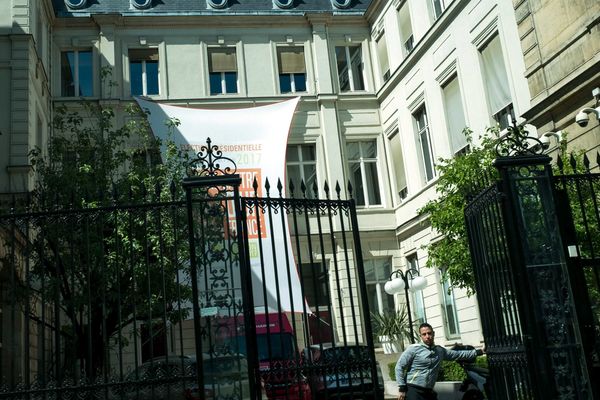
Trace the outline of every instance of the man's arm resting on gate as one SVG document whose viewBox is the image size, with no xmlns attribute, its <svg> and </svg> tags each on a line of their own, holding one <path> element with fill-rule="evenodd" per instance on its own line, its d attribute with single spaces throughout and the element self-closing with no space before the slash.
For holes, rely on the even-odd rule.
<svg viewBox="0 0 600 400">
<path fill-rule="evenodd" d="M 400 392 L 407 392 L 406 377 L 407 373 L 412 363 L 414 356 L 414 348 L 410 347 L 404 351 L 398 360 L 395 369 L 396 376 L 396 380 L 398 384 Z"/>
</svg>

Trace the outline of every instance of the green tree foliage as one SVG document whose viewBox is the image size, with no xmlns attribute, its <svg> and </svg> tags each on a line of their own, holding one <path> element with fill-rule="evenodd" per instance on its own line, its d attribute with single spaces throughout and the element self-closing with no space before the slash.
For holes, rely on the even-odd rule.
<svg viewBox="0 0 600 400">
<path fill-rule="evenodd" d="M 181 305 L 191 298 L 189 284 L 181 283 L 182 273 L 189 265 L 185 208 L 173 206 L 176 196 L 174 183 L 178 185 L 184 174 L 187 159 L 170 140 L 166 143 L 166 157 L 161 159 L 161 141 L 153 136 L 144 113 L 133 103 L 120 110 L 116 105 L 89 101 L 56 107 L 52 135 L 49 139 L 46 152 L 39 148 L 31 152 L 31 162 L 36 173 L 35 207 L 44 212 L 43 216 L 35 220 L 28 235 L 31 239 L 29 254 L 33 262 L 26 274 L 23 297 L 29 303 L 27 312 L 34 318 L 48 318 L 50 312 L 42 304 L 52 304 L 55 322 L 59 324 L 64 343 L 62 351 L 66 368 L 76 362 L 91 376 L 115 367 L 115 362 L 110 360 L 110 353 L 117 353 L 129 344 L 133 335 L 139 335 L 142 323 L 156 334 L 170 322 L 182 321 L 189 311 Z M 125 114 L 127 123 L 116 125 L 117 113 Z M 172 131 L 178 122 L 168 120 L 164 130 Z"/>
<path fill-rule="evenodd" d="M 427 247 L 429 256 L 427 266 L 440 268 L 452 282 L 453 286 L 466 289 L 469 294 L 475 293 L 475 286 L 464 217 L 464 209 L 470 197 L 499 177 L 493 163 L 498 151 L 504 155 L 503 149 L 497 149 L 497 129 L 489 129 L 486 135 L 480 138 L 480 145 L 473 145 L 471 130 L 466 129 L 464 133 L 467 137 L 470 151 L 452 158 L 439 160 L 437 167 L 439 176 L 436 186 L 438 197 L 428 203 L 420 210 L 420 214 L 427 214 L 433 228 L 442 236 Z M 564 191 L 569 200 L 577 243 L 581 243 L 580 250 L 582 259 L 592 258 L 592 254 L 600 254 L 600 222 L 594 212 L 600 203 L 600 189 L 594 179 L 581 175 L 577 178 L 568 177 L 558 181 L 557 187 Z M 565 131 L 557 152 L 561 155 L 567 155 L 566 161 L 553 164 L 554 176 L 565 176 L 584 173 L 589 167 L 584 151 L 575 151 L 567 153 L 567 139 Z M 595 315 L 596 321 L 600 320 L 599 302 L 600 298 L 597 278 L 598 272 L 592 267 L 586 267 L 584 272 L 591 304 Z M 536 226 L 536 218 L 539 223 L 537 229 L 543 229 L 543 218 L 537 214 L 528 218 Z M 531 248 L 543 248 L 544 243 L 534 245 L 530 243 Z M 531 240 L 546 237 L 541 234 L 532 236 Z M 519 127 L 519 134 L 527 135 L 523 127 Z M 529 200 L 537 203 L 537 199 L 523 199 L 525 205 Z M 541 212 L 534 203 L 530 209 Z"/>
<path fill-rule="evenodd" d="M 469 150 L 463 154 L 447 159 L 439 159 L 437 166 L 439 176 L 436 185 L 437 198 L 428 202 L 418 213 L 427 214 L 432 227 L 442 236 L 427 247 L 429 257 L 427 263 L 428 268 L 435 266 L 443 269 L 455 287 L 464 288 L 470 293 L 474 292 L 475 284 L 473 276 L 464 216 L 464 210 L 468 196 L 473 195 L 477 189 L 483 187 L 485 182 L 496 177 L 497 172 L 492 163 L 496 156 L 494 138 L 497 132 L 495 129 L 489 130 L 487 135 L 480 138 L 480 145 L 474 145 L 472 138 L 472 132 L 466 128 L 465 133 L 469 146 Z"/>
</svg>

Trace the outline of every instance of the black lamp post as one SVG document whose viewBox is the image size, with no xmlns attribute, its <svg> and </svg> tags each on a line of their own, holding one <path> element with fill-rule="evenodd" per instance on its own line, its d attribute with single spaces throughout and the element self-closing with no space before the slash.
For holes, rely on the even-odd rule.
<svg viewBox="0 0 600 400">
<path fill-rule="evenodd" d="M 427 285 L 427 281 L 425 277 L 420 276 L 419 271 L 411 267 L 410 269 L 403 271 L 399 269 L 391 273 L 388 281 L 384 286 L 385 292 L 391 295 L 398 293 L 404 288 L 407 309 L 411 343 L 415 343 L 413 332 L 413 326 L 412 315 L 410 307 L 409 290 L 413 292 L 424 289 Z"/>
</svg>

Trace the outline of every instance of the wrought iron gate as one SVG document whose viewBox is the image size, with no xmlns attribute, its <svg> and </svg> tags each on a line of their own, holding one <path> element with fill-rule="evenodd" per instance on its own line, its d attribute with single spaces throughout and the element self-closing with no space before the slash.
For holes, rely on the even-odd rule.
<svg viewBox="0 0 600 400">
<path fill-rule="evenodd" d="M 0 234 L 0 399 L 259 399 L 321 399 L 349 393 L 356 397 L 383 398 L 376 369 L 354 201 L 341 199 L 341 187 L 335 187 L 333 200 L 325 184 L 326 199 L 316 200 L 316 188 L 288 188 L 288 199 L 279 183 L 272 198 L 268 182 L 264 187 L 241 184 L 253 181 L 250 171 L 220 169 L 221 153 L 209 142 L 189 172 L 200 175 L 184 180 L 185 194 L 173 183 L 169 189 L 153 188 L 141 199 L 115 193 L 79 207 L 43 202 L 28 195 L 13 196 L 0 209 Z"/>
<path fill-rule="evenodd" d="M 327 183 L 323 189 L 327 199 L 317 199 L 317 187 L 308 189 L 302 182 L 297 194 L 292 181 L 289 186 L 290 197 L 283 197 L 283 186 L 279 180 L 272 189 L 268 180 L 259 187 L 260 171 L 238 169 L 208 140 L 184 183 L 187 194 L 190 226 L 192 275 L 195 323 L 197 357 L 218 360 L 225 356 L 235 359 L 236 379 L 228 383 L 243 382 L 229 399 L 322 399 L 350 395 L 354 398 L 381 398 L 383 394 L 376 368 L 362 261 L 354 200 L 342 200 L 339 184 L 335 189 L 336 199 L 331 199 Z M 198 385 L 217 397 L 224 387 L 207 380 L 211 374 L 198 373 Z"/>
<path fill-rule="evenodd" d="M 597 178 L 591 174 L 554 176 L 550 166 L 550 157 L 540 154 L 542 146 L 531 146 L 531 140 L 520 138 L 518 132 L 512 132 L 510 155 L 500 152 L 495 164 L 501 178 L 471 199 L 465 210 L 465 215 L 490 370 L 490 390 L 492 399 L 589 399 L 598 394 L 593 386 L 598 380 L 598 281 L 597 237 L 594 233 L 600 223 L 598 204 Z"/>
</svg>

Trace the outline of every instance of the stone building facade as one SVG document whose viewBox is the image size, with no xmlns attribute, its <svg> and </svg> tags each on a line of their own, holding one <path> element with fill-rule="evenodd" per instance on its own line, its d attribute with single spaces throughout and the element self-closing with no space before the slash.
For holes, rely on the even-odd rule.
<svg viewBox="0 0 600 400">
<path fill-rule="evenodd" d="M 25 192 L 34 185 L 27 154 L 37 146 L 43 150 L 49 134 L 53 108 L 60 104 L 73 104 L 81 98 L 118 105 L 130 104 L 133 95 L 142 95 L 166 104 L 208 108 L 254 107 L 301 95 L 288 143 L 288 175 L 311 182 L 352 182 L 357 189 L 358 215 L 371 311 L 383 313 L 403 304 L 404 296 L 389 297 L 382 289 L 394 269 L 417 268 L 428 279 L 427 289 L 410 295 L 415 319 L 433 324 L 440 345 L 462 342 L 479 345 L 482 341 L 476 300 L 443 279 L 437 268 L 426 269 L 427 245 L 440 237 L 417 211 L 435 195 L 436 159 L 460 154 L 467 145 L 461 132 L 466 125 L 478 134 L 497 124 L 504 128 L 510 117 L 524 117 L 539 130 L 567 129 L 577 108 L 591 105 L 590 91 L 598 82 L 598 3 L 584 0 L 561 23 L 565 28 L 557 39 L 549 34 L 552 25 L 536 1 L 401 0 L 231 1 L 199 0 L 17 0 L 0 2 L 0 108 L 0 192 Z M 597 148 L 598 123 L 592 118 L 588 126 L 592 139 L 570 135 L 582 148 Z M 99 76 L 108 67 L 117 86 L 103 85 Z M 560 11 L 548 5 L 558 20 Z"/>
<path fill-rule="evenodd" d="M 585 126 L 581 126 L 574 121 L 577 114 L 582 108 L 594 108 L 600 106 L 600 89 L 593 94 L 594 90 L 600 87 L 600 3 L 593 0 L 579 0 L 568 2 L 554 0 L 550 1 L 526 1 L 514 1 L 515 11 L 525 66 L 525 74 L 531 95 L 531 107 L 523 112 L 522 117 L 535 126 L 540 134 L 562 131 L 566 133 L 570 149 L 586 150 L 591 159 L 595 161 L 596 152 L 600 150 L 600 122 L 597 117 L 589 114 L 589 123 Z M 597 170 L 597 162 L 591 163 Z"/>
</svg>

